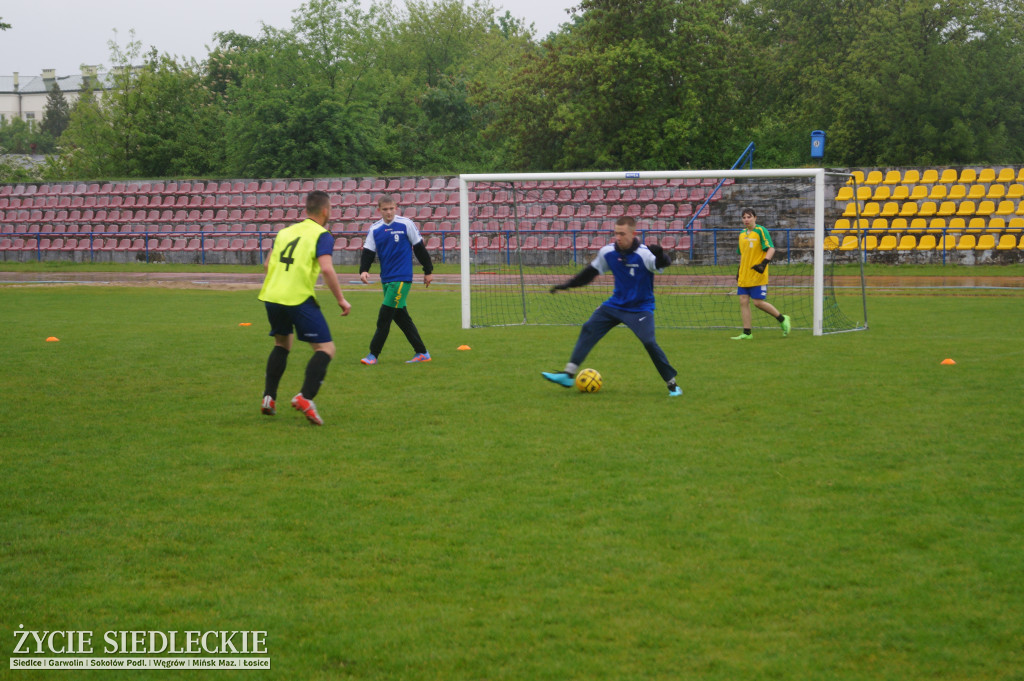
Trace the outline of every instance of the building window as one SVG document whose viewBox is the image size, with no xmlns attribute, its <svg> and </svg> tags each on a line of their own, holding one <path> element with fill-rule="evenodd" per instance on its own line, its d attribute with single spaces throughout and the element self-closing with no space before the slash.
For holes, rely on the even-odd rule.
<svg viewBox="0 0 1024 681">
<path fill-rule="evenodd" d="M 35 118 L 35 113 L 33 112 L 26 112 L 25 116 L 27 121 L 28 120 L 34 120 Z"/>
</svg>

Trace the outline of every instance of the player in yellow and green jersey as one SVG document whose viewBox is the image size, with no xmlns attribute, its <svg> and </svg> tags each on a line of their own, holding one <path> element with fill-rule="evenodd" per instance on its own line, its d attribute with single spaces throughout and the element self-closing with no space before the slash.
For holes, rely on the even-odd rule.
<svg viewBox="0 0 1024 681">
<path fill-rule="evenodd" d="M 750 304 L 751 299 L 757 308 L 776 318 L 780 323 L 784 337 L 788 335 L 791 327 L 791 320 L 789 316 L 781 314 L 778 309 L 766 301 L 767 293 L 768 273 L 767 269 L 775 252 L 774 245 L 768 232 L 763 226 L 756 224 L 756 212 L 751 208 L 744 208 L 741 215 L 744 227 L 739 237 L 738 248 L 740 263 L 737 279 L 737 294 L 740 298 L 741 316 L 744 329 L 740 335 L 732 337 L 733 340 L 752 340 L 752 330 Z"/>
</svg>

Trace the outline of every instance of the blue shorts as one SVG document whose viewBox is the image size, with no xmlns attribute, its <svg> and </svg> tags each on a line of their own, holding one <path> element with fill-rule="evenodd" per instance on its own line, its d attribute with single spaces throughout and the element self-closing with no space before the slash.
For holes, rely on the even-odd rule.
<svg viewBox="0 0 1024 681">
<path fill-rule="evenodd" d="M 746 287 L 738 287 L 737 291 L 737 295 L 747 295 L 751 298 L 757 300 L 765 300 L 767 296 L 767 285 L 760 285 L 762 286 Z"/>
<path fill-rule="evenodd" d="M 323 314 L 315 297 L 311 297 L 299 305 L 292 306 L 269 302 L 265 302 L 268 318 L 271 327 L 270 336 L 297 334 L 299 340 L 311 343 L 326 343 L 332 341 L 331 333 Z"/>
</svg>

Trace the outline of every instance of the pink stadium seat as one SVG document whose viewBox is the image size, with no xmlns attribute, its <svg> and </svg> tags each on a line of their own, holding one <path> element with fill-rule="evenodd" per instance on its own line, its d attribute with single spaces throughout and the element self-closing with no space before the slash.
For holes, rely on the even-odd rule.
<svg viewBox="0 0 1024 681">
<path fill-rule="evenodd" d="M 349 241 L 349 243 L 345 250 L 354 251 L 361 250 L 363 245 L 363 239 L 360 237 L 352 237 Z"/>
<path fill-rule="evenodd" d="M 446 236 L 444 239 L 444 249 L 449 252 L 458 248 L 458 238 L 454 236 Z"/>
<path fill-rule="evenodd" d="M 335 236 L 334 251 L 340 251 L 345 250 L 348 244 L 348 238 L 344 236 Z"/>
</svg>

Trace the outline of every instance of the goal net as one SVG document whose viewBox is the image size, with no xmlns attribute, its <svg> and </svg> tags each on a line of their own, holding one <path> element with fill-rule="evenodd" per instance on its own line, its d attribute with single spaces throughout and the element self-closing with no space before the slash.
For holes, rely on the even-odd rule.
<svg viewBox="0 0 1024 681">
<path fill-rule="evenodd" d="M 610 242 L 615 221 L 621 214 L 636 217 L 638 239 L 647 244 L 660 243 L 673 263 L 655 278 L 658 327 L 698 329 L 735 328 L 741 325 L 736 288 L 741 210 L 752 207 L 777 248 L 769 271 L 768 300 L 792 319 L 793 328 L 810 330 L 816 335 L 867 328 L 862 273 L 836 279 L 833 250 L 825 245 L 825 172 L 819 168 L 786 170 L 756 170 L 589 173 L 475 174 L 460 176 L 460 251 L 463 328 L 524 324 L 580 325 L 611 292 L 612 277 L 600 276 L 589 285 L 550 296 L 550 287 L 567 279 L 591 262 L 599 248 Z M 778 325 L 771 317 L 753 309 L 754 328 Z M 839 304 L 855 315 L 864 314 L 856 323 Z"/>
</svg>

